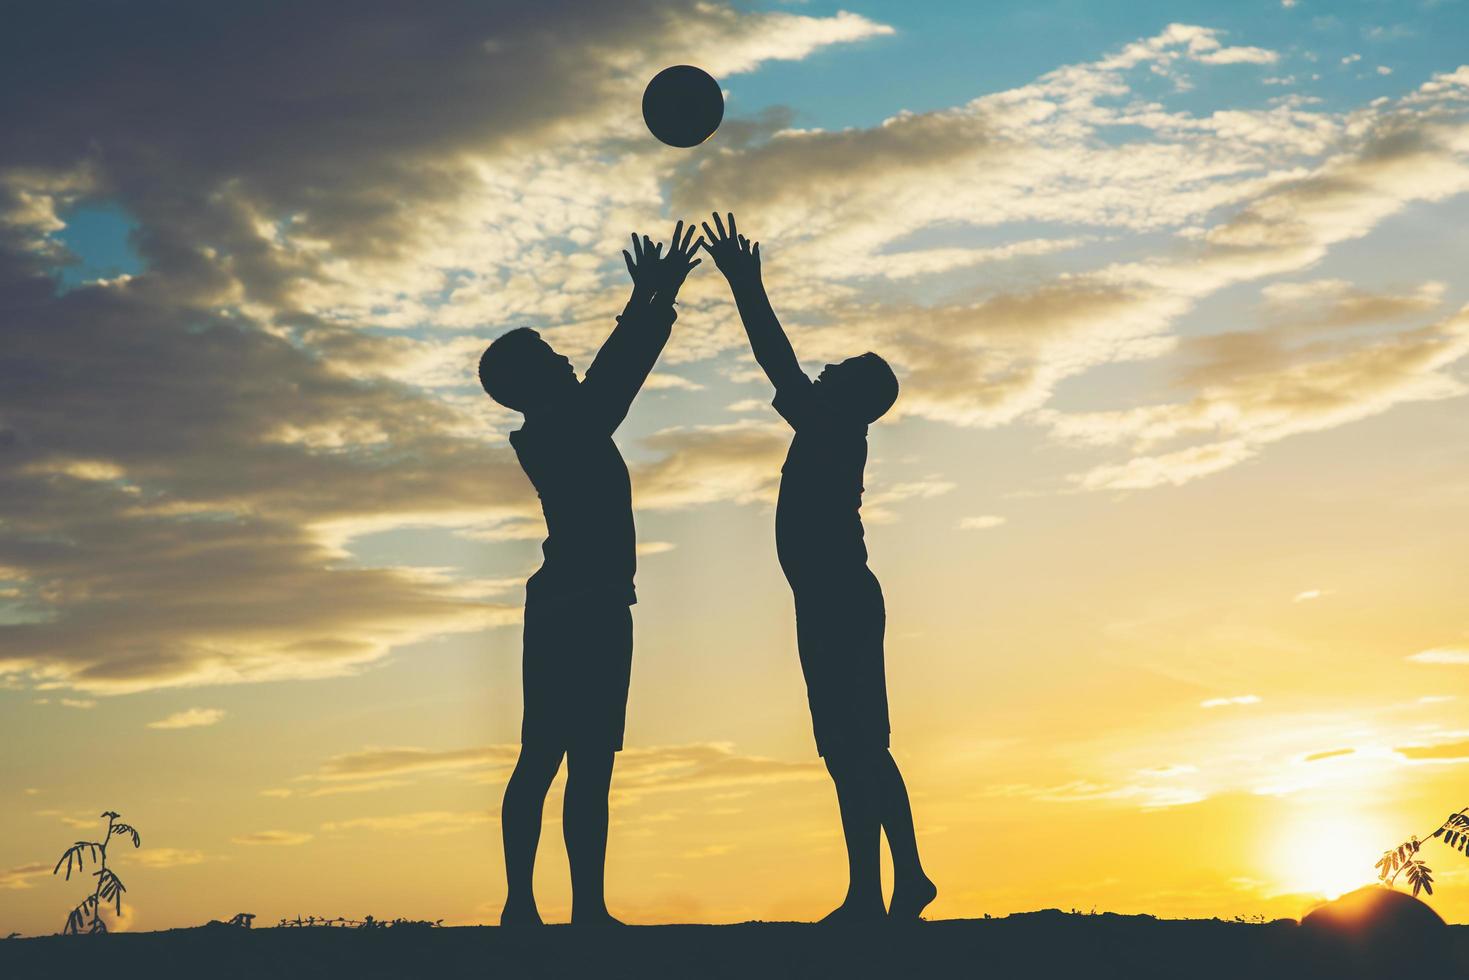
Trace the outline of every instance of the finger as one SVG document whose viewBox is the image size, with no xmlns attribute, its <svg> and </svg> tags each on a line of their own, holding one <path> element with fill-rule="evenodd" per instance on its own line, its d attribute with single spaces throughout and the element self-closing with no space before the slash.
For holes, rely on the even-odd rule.
<svg viewBox="0 0 1469 980">
<path fill-rule="evenodd" d="M 695 233 L 695 230 L 691 224 L 686 231 L 682 249 L 685 253 L 691 253 L 690 243 Z"/>
<path fill-rule="evenodd" d="M 713 217 L 721 239 L 727 237 L 724 224 L 720 216 L 717 212 L 713 212 Z"/>
<path fill-rule="evenodd" d="M 749 243 L 743 235 L 739 235 L 737 240 L 742 251 L 749 252 Z"/>
<path fill-rule="evenodd" d="M 729 220 L 728 224 L 730 237 L 735 237 L 737 233 L 735 217 L 731 211 L 728 215 Z"/>
<path fill-rule="evenodd" d="M 707 243 L 701 235 L 686 251 L 688 255 L 693 255 L 701 246 L 707 248 Z"/>
<path fill-rule="evenodd" d="M 679 247 L 683 226 L 683 222 L 681 218 L 677 223 L 675 227 L 672 239 L 671 250 L 677 250 Z"/>
<path fill-rule="evenodd" d="M 660 241 L 653 245 L 652 250 L 653 259 L 660 259 L 664 244 Z"/>
<path fill-rule="evenodd" d="M 641 244 L 639 240 L 639 236 L 635 233 L 631 235 L 633 246 L 633 253 L 637 260 L 641 262 L 643 253 Z"/>
<path fill-rule="evenodd" d="M 702 263 L 702 259 L 696 259 L 691 263 L 689 264 L 688 269 L 690 270 L 698 265 Z"/>
<path fill-rule="evenodd" d="M 717 237 L 707 222 L 703 222 L 702 225 L 704 232 L 707 237 L 706 248 L 708 248 L 711 243 L 717 241 Z"/>
<path fill-rule="evenodd" d="M 758 262 L 760 257 L 760 247 L 758 242 L 756 242 L 753 247 L 752 254 L 754 259 Z"/>
<path fill-rule="evenodd" d="M 622 254 L 624 258 L 630 275 L 636 278 L 636 268 L 632 257 L 627 250 L 622 250 Z"/>
<path fill-rule="evenodd" d="M 703 247 L 713 257 L 713 252 L 709 242 L 702 237 L 701 237 L 698 243 L 696 243 L 696 247 Z"/>
</svg>

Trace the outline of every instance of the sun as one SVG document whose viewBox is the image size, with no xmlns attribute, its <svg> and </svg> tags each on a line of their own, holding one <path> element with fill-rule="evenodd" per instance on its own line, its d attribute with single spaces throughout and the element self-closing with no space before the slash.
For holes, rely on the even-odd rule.
<svg viewBox="0 0 1469 980">
<path fill-rule="evenodd" d="M 1349 811 L 1330 809 L 1301 816 L 1285 828 L 1273 849 L 1272 875 L 1286 891 L 1298 893 L 1309 893 L 1331 899 L 1376 881 L 1374 862 L 1384 847 L 1383 841 L 1387 839 L 1373 821 L 1356 816 Z"/>
</svg>

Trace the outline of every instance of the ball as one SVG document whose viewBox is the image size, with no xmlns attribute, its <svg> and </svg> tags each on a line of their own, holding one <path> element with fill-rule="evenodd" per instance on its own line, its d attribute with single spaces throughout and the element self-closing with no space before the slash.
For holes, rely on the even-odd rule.
<svg viewBox="0 0 1469 980">
<path fill-rule="evenodd" d="M 662 142 L 671 146 L 685 148 L 701 144 L 711 136 L 721 123 L 724 111 L 723 96 L 718 82 L 705 71 L 691 65 L 675 65 L 663 70 L 653 77 L 644 91 L 642 103 L 643 117 L 651 133 Z"/>
</svg>

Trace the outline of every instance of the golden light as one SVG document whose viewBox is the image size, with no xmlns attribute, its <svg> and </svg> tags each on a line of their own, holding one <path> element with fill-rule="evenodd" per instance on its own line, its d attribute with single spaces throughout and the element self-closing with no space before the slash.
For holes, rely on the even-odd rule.
<svg viewBox="0 0 1469 980">
<path fill-rule="evenodd" d="M 1390 835 L 1373 821 L 1344 809 L 1330 808 L 1302 814 L 1286 825 L 1273 846 L 1272 876 L 1285 892 L 1306 893 L 1332 899 L 1377 880 L 1374 864 Z"/>
</svg>

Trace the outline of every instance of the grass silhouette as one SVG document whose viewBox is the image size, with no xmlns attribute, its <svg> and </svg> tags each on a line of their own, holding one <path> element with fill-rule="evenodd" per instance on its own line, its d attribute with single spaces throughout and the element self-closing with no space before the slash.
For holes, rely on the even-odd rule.
<svg viewBox="0 0 1469 980">
<path fill-rule="evenodd" d="M 121 977 L 243 980 L 342 977 L 357 980 L 584 977 L 593 980 L 644 980 L 649 977 L 773 980 L 823 978 L 891 980 L 910 977 L 1079 978 L 1090 980 L 1351 980 L 1358 977 L 1464 976 L 1469 968 L 1469 926 L 1440 926 L 1450 959 L 1427 960 L 1422 943 L 1393 943 L 1392 970 L 1373 972 L 1359 968 L 1369 961 L 1343 936 L 1309 937 L 1294 919 L 1263 923 L 1212 920 L 1166 920 L 1143 915 L 1071 914 L 1053 909 L 989 919 L 941 920 L 870 929 L 800 923 L 632 926 L 604 931 L 559 924 L 533 929 L 464 926 L 440 928 L 199 928 L 110 935 L 98 942 L 76 942 L 57 935 L 0 943 L 0 977 Z M 1417 905 L 1405 892 L 1374 891 Z"/>
</svg>

